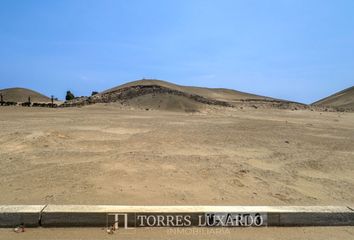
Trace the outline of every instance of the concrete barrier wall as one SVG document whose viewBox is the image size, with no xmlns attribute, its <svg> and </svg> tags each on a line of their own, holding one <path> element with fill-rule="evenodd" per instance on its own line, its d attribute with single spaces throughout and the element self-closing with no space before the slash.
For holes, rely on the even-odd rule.
<svg viewBox="0 0 354 240">
<path fill-rule="evenodd" d="M 39 222 L 41 215 L 42 210 L 45 208 L 45 205 L 0 205 L 0 227 L 14 227 L 23 224 L 29 227 L 35 227 L 39 226 Z"/>
<path fill-rule="evenodd" d="M 192 226 L 195 226 L 199 216 L 206 216 L 206 214 L 223 214 L 228 213 L 255 214 L 259 213 L 264 215 L 266 220 L 264 226 L 354 226 L 354 213 L 353 208 L 344 206 L 121 206 L 99 205 L 6 205 L 0 207 L 0 227 L 14 227 L 23 224 L 28 227 L 35 227 L 39 226 L 48 227 L 103 227 L 107 224 L 114 224 L 114 219 L 107 216 L 110 213 L 117 213 L 129 215 L 128 221 L 131 226 L 137 226 L 134 223 L 136 214 L 145 215 L 155 215 L 168 216 L 187 215 L 191 216 Z"/>
</svg>

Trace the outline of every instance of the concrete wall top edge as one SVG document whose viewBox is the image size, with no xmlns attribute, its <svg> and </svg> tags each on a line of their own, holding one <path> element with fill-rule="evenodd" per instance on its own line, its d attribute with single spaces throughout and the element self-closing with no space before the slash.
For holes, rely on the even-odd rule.
<svg viewBox="0 0 354 240">
<path fill-rule="evenodd" d="M 97 213 L 122 212 L 127 213 L 131 212 L 150 213 L 174 213 L 205 212 L 265 212 L 269 213 L 288 212 L 306 212 L 310 213 L 319 212 L 325 212 L 329 213 L 334 212 L 353 212 L 348 207 L 344 206 L 130 206 L 108 205 L 48 205 L 44 211 L 45 213 L 58 212 L 85 212 L 89 213 L 92 212 Z"/>
<path fill-rule="evenodd" d="M 41 212 L 41 210 L 46 206 L 44 205 L 0 205 L 0 213 L 37 213 Z"/>
<path fill-rule="evenodd" d="M 111 205 L 38 205 L 0 205 L 0 213 L 38 213 L 43 210 L 44 213 L 59 212 L 69 212 L 76 213 L 74 212 L 87 213 L 105 213 L 122 212 L 127 213 L 131 212 L 150 213 L 187 213 L 198 212 L 202 213 L 207 212 L 246 212 L 250 213 L 255 212 L 276 213 L 283 212 L 306 212 L 310 213 L 319 212 L 324 212 L 328 213 L 335 212 L 347 213 L 345 212 L 353 213 L 353 208 L 344 206 L 133 206 Z"/>
</svg>

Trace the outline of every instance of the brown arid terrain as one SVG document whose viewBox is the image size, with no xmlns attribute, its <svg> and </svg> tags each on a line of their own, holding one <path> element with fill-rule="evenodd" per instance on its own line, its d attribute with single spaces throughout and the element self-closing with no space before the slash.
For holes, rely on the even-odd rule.
<svg viewBox="0 0 354 240">
<path fill-rule="evenodd" d="M 354 201 L 354 113 L 280 110 L 276 109 L 233 108 L 209 105 L 198 112 L 147 110 L 123 105 L 119 103 L 110 103 L 68 108 L 44 108 L 0 107 L 0 165 L 0 204 L 106 204 L 129 205 L 313 205 L 352 205 Z"/>
<path fill-rule="evenodd" d="M 63 103 L 57 101 L 59 108 L 39 107 L 0 106 L 0 193 L 0 204 L 103 204 L 126 205 L 341 205 L 353 207 L 354 197 L 354 112 L 344 112 L 335 103 L 308 105 L 225 89 L 215 89 L 181 86 L 157 80 L 143 80 L 122 85 L 89 97 L 82 97 Z M 307 227 L 303 228 L 187 229 L 138 229 L 130 231 L 121 230 L 109 236 L 104 229 L 97 228 L 81 229 L 26 229 L 25 233 L 14 233 L 12 229 L 0 229 L 0 239 L 68 239 L 202 239 L 256 239 L 354 239 L 353 227 Z M 25 102 L 32 90 L 12 90 L 4 96 L 12 96 L 11 102 Z M 345 102 L 349 107 L 352 94 L 344 93 L 337 102 Z M 36 92 L 30 99 L 40 102 L 51 100 Z"/>
<path fill-rule="evenodd" d="M 51 101 L 51 99 L 44 95 L 38 92 L 29 89 L 23 88 L 10 88 L 6 89 L 0 89 L 0 93 L 3 97 L 3 101 L 8 102 L 27 102 L 29 97 L 31 101 L 36 102 L 42 102 L 46 103 Z"/>
<path fill-rule="evenodd" d="M 335 109 L 344 111 L 346 110 L 350 111 L 354 111 L 354 86 L 349 88 L 348 88 L 316 102 L 311 105 L 318 106 L 327 107 L 331 107 Z"/>
<path fill-rule="evenodd" d="M 144 79 L 127 83 L 114 88 L 109 89 L 93 96 L 76 98 L 61 105 L 62 107 L 81 106 L 89 105 L 99 103 L 109 103 L 114 102 L 135 108 L 174 111 L 189 112 L 199 112 L 204 110 L 210 106 L 222 106 L 232 108 L 236 107 L 241 108 L 245 107 L 262 108 L 291 109 L 309 109 L 307 105 L 290 101 L 261 96 L 229 89 L 217 88 L 208 88 L 184 86 L 174 84 L 169 82 L 158 80 L 148 80 Z"/>
</svg>

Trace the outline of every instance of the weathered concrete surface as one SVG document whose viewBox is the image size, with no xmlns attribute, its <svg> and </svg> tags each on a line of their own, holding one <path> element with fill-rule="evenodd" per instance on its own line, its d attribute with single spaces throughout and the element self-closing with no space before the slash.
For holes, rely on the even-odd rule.
<svg viewBox="0 0 354 240">
<path fill-rule="evenodd" d="M 352 208 L 344 206 L 124 206 L 102 205 L 5 205 L 0 207 L 0 227 L 13 227 L 22 224 L 28 227 L 35 227 L 40 225 L 44 227 L 102 227 L 107 225 L 107 214 L 112 213 L 127 213 L 131 216 L 135 214 L 156 215 L 165 215 L 188 214 L 195 220 L 198 215 L 210 213 L 261 213 L 267 215 L 267 226 L 354 226 L 354 212 Z M 130 223 L 135 220 L 130 218 Z"/>
<path fill-rule="evenodd" d="M 45 205 L 0 205 L 0 227 L 14 227 L 19 225 L 22 224 L 28 227 L 35 227 L 39 226 L 39 223 L 41 212 L 45 207 Z"/>
<path fill-rule="evenodd" d="M 319 207 L 321 206 L 313 207 L 291 207 L 287 211 L 281 212 L 268 212 L 268 226 L 354 226 L 354 212 L 350 207 L 327 206 Z"/>
<path fill-rule="evenodd" d="M 94 206 L 86 205 L 49 205 L 42 214 L 42 226 L 57 226 L 61 227 L 76 226 L 104 226 L 107 222 L 107 213 L 126 213 L 151 214 L 159 215 L 188 214 L 195 218 L 197 215 L 209 213 L 262 213 L 267 214 L 267 226 L 354 226 L 354 211 L 347 207 L 337 206 L 120 206 L 98 205 Z"/>
</svg>

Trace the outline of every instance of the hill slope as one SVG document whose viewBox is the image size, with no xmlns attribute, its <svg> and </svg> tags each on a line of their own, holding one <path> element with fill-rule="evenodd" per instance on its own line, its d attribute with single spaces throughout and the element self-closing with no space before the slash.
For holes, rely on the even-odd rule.
<svg viewBox="0 0 354 240">
<path fill-rule="evenodd" d="M 262 107 L 287 108 L 292 108 L 297 106 L 304 107 L 304 105 L 287 101 L 237 91 L 229 89 L 216 88 L 218 89 L 209 88 L 182 86 L 159 80 L 140 80 L 131 82 L 112 88 L 90 97 L 79 98 L 71 101 L 67 101 L 63 106 L 72 106 L 85 105 L 95 103 L 109 103 L 116 102 L 136 108 L 154 109 L 174 111 L 195 112 L 201 111 L 211 105 L 227 107 L 241 106 Z"/>
<path fill-rule="evenodd" d="M 196 94 L 192 91 L 185 91 L 185 87 L 179 86 L 166 82 L 155 80 L 143 80 L 128 83 L 102 92 L 93 96 L 89 97 L 78 98 L 71 101 L 67 101 L 63 106 L 70 106 L 85 105 L 95 103 L 107 103 L 118 102 L 122 104 L 136 108 L 165 110 L 172 111 L 197 112 L 205 109 L 207 105 L 214 105 L 232 107 L 232 104 L 226 101 L 218 100 L 217 99 Z"/>
<path fill-rule="evenodd" d="M 7 89 L 2 89 L 0 90 L 0 94 L 2 94 L 3 98 L 4 101 L 19 102 L 27 102 L 29 97 L 31 98 L 31 102 L 49 102 L 52 100 L 51 99 L 44 95 L 35 91 L 29 89 L 23 88 L 9 88 Z"/>
<path fill-rule="evenodd" d="M 140 85 L 156 85 L 175 90 L 191 94 L 203 96 L 203 97 L 217 100 L 230 102 L 237 101 L 243 99 L 271 100 L 274 98 L 261 96 L 253 94 L 238 91 L 229 89 L 219 88 L 205 88 L 201 87 L 183 86 L 160 80 L 148 79 L 146 80 L 140 80 L 134 81 L 112 88 L 107 90 L 101 93 L 106 93 L 118 90 L 123 88 L 135 86 Z"/>
<path fill-rule="evenodd" d="M 332 95 L 318 101 L 312 104 L 312 105 L 319 106 L 323 106 L 330 107 L 338 109 L 345 109 L 354 110 L 354 86 L 352 87 L 351 87 L 336 93 Z"/>
</svg>

